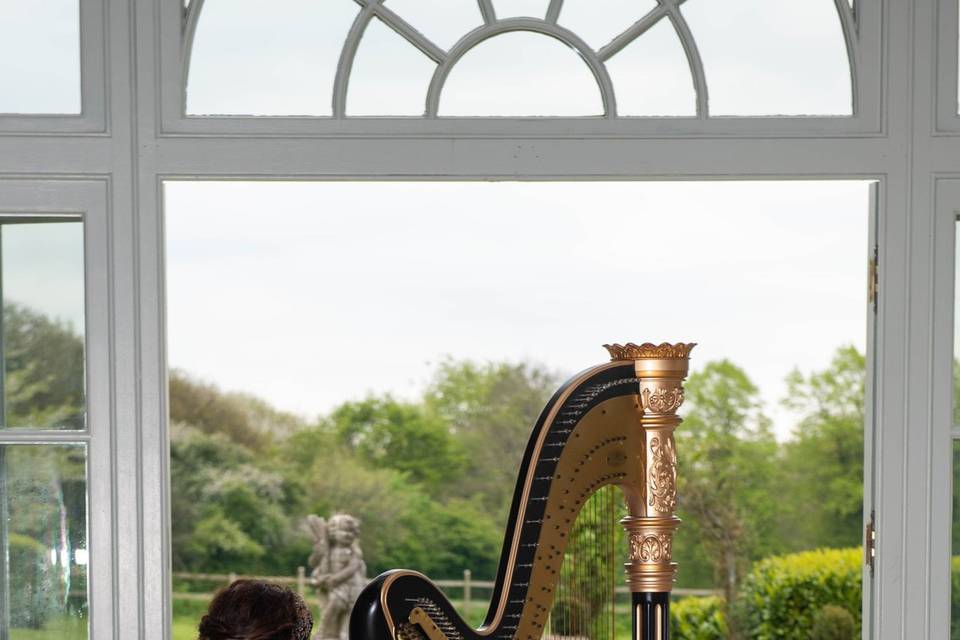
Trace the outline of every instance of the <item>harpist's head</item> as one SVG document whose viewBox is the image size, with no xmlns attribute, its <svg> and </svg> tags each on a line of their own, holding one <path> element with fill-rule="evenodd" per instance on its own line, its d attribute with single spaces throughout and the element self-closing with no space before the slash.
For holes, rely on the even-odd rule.
<svg viewBox="0 0 960 640">
<path fill-rule="evenodd" d="M 199 626 L 199 640 L 308 640 L 313 624 L 311 613 L 301 597 L 291 590 L 276 584 L 257 580 L 237 580 L 219 592 L 211 603 Z"/>
</svg>

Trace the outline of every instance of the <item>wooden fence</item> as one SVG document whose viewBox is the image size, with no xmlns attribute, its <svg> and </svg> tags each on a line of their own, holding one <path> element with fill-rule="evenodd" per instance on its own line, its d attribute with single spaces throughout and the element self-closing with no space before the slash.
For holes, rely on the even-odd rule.
<svg viewBox="0 0 960 640">
<path fill-rule="evenodd" d="M 227 585 L 240 578 L 254 578 L 291 586 L 310 604 L 320 605 L 319 599 L 309 593 L 309 584 L 305 567 L 298 567 L 297 576 L 253 576 L 237 574 L 210 574 L 174 572 L 172 577 L 179 579 L 215 582 Z M 440 588 L 454 588 L 462 590 L 463 600 L 452 600 L 466 618 L 475 602 L 485 604 L 487 599 L 474 600 L 473 589 L 492 590 L 496 584 L 492 581 L 482 580 L 473 580 L 470 569 L 464 569 L 462 580 L 437 580 L 433 582 Z M 719 595 L 720 591 L 707 589 L 689 589 L 679 588 L 672 591 L 674 597 Z M 213 597 L 213 593 L 173 592 L 173 600 L 185 600 L 208 601 Z M 629 589 L 625 584 L 616 588 L 616 594 L 629 594 Z"/>
</svg>

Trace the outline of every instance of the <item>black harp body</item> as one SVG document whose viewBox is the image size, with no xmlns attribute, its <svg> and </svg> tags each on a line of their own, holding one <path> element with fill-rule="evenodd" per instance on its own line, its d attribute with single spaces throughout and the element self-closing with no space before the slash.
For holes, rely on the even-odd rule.
<svg viewBox="0 0 960 640">
<path fill-rule="evenodd" d="M 558 589 L 561 567 L 575 520 L 587 500 L 600 489 L 613 484 L 622 491 L 628 515 L 621 520 L 629 541 L 629 555 L 623 559 L 626 577 L 632 593 L 632 633 L 634 640 L 667 640 L 669 636 L 669 595 L 677 568 L 671 557 L 673 534 L 679 523 L 673 512 L 676 504 L 676 455 L 672 431 L 681 420 L 675 414 L 683 399 L 682 382 L 686 374 L 691 344 L 633 345 L 607 345 L 613 360 L 574 376 L 553 395 L 536 422 L 522 458 L 492 597 L 484 623 L 478 629 L 466 624 L 440 590 L 426 576 L 403 568 L 381 574 L 365 588 L 354 607 L 350 622 L 350 640 L 539 640 L 544 635 Z"/>
</svg>

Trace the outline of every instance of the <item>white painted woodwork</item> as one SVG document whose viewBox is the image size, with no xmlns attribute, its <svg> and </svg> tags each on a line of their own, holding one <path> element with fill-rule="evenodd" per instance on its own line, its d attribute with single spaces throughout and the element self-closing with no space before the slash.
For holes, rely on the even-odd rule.
<svg viewBox="0 0 960 640">
<path fill-rule="evenodd" d="M 946 638 L 949 624 L 950 428 L 949 355 L 952 351 L 952 235 L 943 222 L 960 206 L 960 120 L 957 116 L 957 0 L 859 0 L 854 14 L 846 0 L 838 0 L 854 72 L 853 117 L 710 118 L 704 91 L 698 118 L 615 118 L 615 93 L 609 92 L 607 118 L 189 118 L 184 115 L 185 36 L 202 0 L 185 16 L 181 0 L 81 0 L 83 112 L 78 116 L 0 115 L 0 209 L 83 211 L 93 235 L 88 242 L 88 340 L 91 425 L 90 491 L 92 638 L 159 640 L 169 637 L 170 597 L 162 195 L 162 179 L 237 179 L 586 180 L 858 178 L 879 181 L 876 235 L 880 253 L 880 295 L 875 327 L 873 467 L 866 484 L 877 512 L 878 555 L 865 638 Z M 530 25 L 529 18 L 496 18 L 496 2 L 478 2 L 488 30 Z M 556 2 L 545 3 L 548 11 L 536 28 L 570 42 Z M 442 58 L 440 51 L 422 40 L 425 55 Z M 367 1 L 365 12 L 384 12 L 378 2 Z M 674 0 L 662 0 L 662 11 L 674 12 Z M 346 102 L 333 102 L 333 113 L 340 115 Z M 0 434 L 0 443 L 20 437 Z"/>
</svg>

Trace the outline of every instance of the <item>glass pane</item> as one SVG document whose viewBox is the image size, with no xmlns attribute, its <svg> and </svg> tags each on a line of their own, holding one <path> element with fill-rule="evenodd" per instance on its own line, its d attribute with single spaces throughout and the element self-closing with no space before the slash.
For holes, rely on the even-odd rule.
<svg viewBox="0 0 960 640">
<path fill-rule="evenodd" d="M 453 44 L 467 33 L 482 24 L 482 19 L 477 2 L 473 0 L 387 0 L 385 5 L 422 33 L 435 44 L 444 49 L 449 49 Z"/>
<path fill-rule="evenodd" d="M 682 13 L 686 16 L 699 48 L 709 89 L 710 115 L 848 115 L 852 113 L 850 68 L 839 17 L 833 0 L 807 0 L 795 2 L 774 2 L 770 0 L 729 0 L 722 2 L 689 2 L 682 5 Z"/>
<path fill-rule="evenodd" d="M 960 440 L 954 439 L 953 444 L 953 504 L 952 537 L 951 586 L 951 640 L 960 640 Z"/>
<path fill-rule="evenodd" d="M 860 615 L 865 342 L 868 186 L 865 182 L 659 183 L 603 182 L 426 182 L 301 183 L 173 182 L 165 185 L 170 382 L 173 623 L 190 640 L 205 599 L 234 575 L 282 576 L 295 586 L 300 566 L 308 577 L 313 534 L 303 529 L 303 517 L 345 511 L 361 519 L 360 542 L 368 578 L 400 565 L 458 584 L 467 569 L 480 583 L 494 579 L 519 463 L 532 424 L 561 379 L 607 357 L 599 345 L 613 338 L 697 340 L 678 439 L 682 493 L 702 500 L 684 504 L 673 557 L 680 563 L 678 588 L 701 588 L 713 598 L 693 601 L 685 610 L 710 624 L 743 605 L 745 623 L 776 615 L 781 628 L 794 628 L 826 613 L 856 626 Z M 474 585 L 466 617 L 476 624 L 484 614 L 491 589 Z M 629 609 L 617 608 L 618 624 L 629 638 Z M 323 593 L 305 586 L 316 618 Z M 461 585 L 447 588 L 456 605 L 464 601 Z M 716 595 L 725 592 L 738 600 L 728 609 Z M 771 637 L 759 630 L 742 637 Z"/>
<path fill-rule="evenodd" d="M 954 319 L 954 359 L 953 410 L 953 424 L 955 429 L 960 429 L 960 219 L 958 219 L 955 229 L 955 245 L 956 249 L 955 266 L 955 293 L 954 302 L 955 306 Z"/>
<path fill-rule="evenodd" d="M 447 116 L 558 116 L 603 115 L 603 107 L 597 83 L 588 67 L 575 51 L 551 37 L 531 32 L 508 32 L 486 40 L 470 51 L 454 66 L 442 91 L 439 114 Z"/>
<path fill-rule="evenodd" d="M 45 429 L 83 429 L 85 424 L 84 304 L 83 224 L 80 220 L 49 222 L 4 222 L 0 219 L 0 290 L 2 294 L 2 351 L 3 367 L 2 402 L 3 426 Z"/>
<path fill-rule="evenodd" d="M 595 49 L 599 49 L 610 42 L 613 38 L 626 30 L 648 12 L 657 6 L 656 0 L 564 0 L 558 23 L 576 33 Z M 618 94 L 621 87 L 617 86 Z"/>
<path fill-rule="evenodd" d="M 82 640 L 88 637 L 87 617 L 88 611 L 87 569 L 89 562 L 87 542 L 86 450 L 84 445 L 0 445 L 0 592 L 0 637 L 16 640 Z"/>
<path fill-rule="evenodd" d="M 503 18 L 523 16 L 528 17 L 544 18 L 546 13 L 549 2 L 548 0 L 493 0 L 495 11 L 498 18 Z"/>
<path fill-rule="evenodd" d="M 688 61 L 678 36 L 669 20 L 663 19 L 608 61 L 608 68 L 616 90 L 618 113 L 624 116 L 696 116 L 696 94 Z"/>
<path fill-rule="evenodd" d="M 350 1 L 274 0 L 267 5 L 257 0 L 208 0 L 203 5 L 195 34 L 186 95 L 186 113 L 190 115 L 330 115 L 332 111 L 332 94 L 335 72 L 345 37 L 358 10 L 357 5 Z"/>
<path fill-rule="evenodd" d="M 428 87 L 437 65 L 419 50 L 378 19 L 373 19 L 366 29 L 355 59 L 348 89 L 347 114 L 357 116 L 389 115 L 410 116 L 421 116 L 425 113 Z"/>
<path fill-rule="evenodd" d="M 44 0 L 40 2 L 23 2 L 4 0 L 0 5 L 0 113 L 47 114 L 77 114 L 81 112 L 81 92 L 79 0 Z"/>
</svg>

